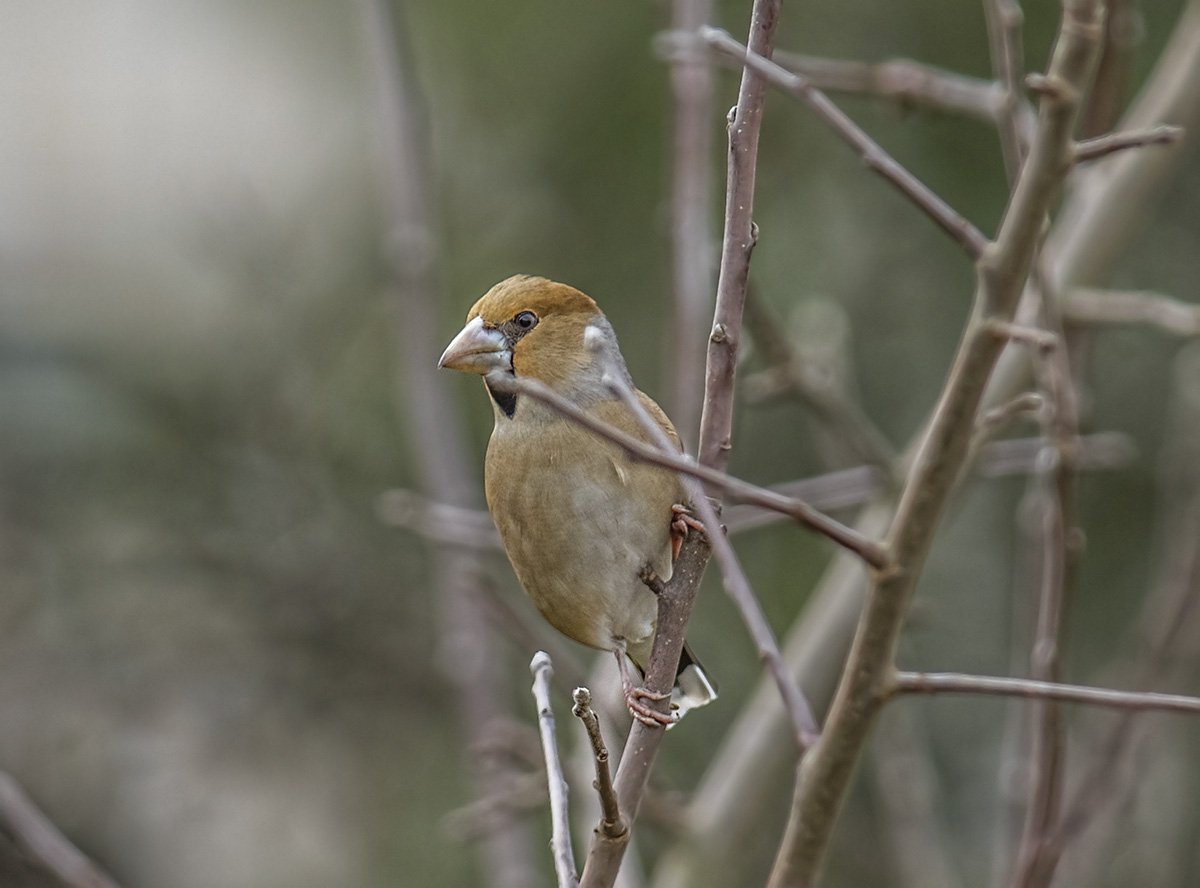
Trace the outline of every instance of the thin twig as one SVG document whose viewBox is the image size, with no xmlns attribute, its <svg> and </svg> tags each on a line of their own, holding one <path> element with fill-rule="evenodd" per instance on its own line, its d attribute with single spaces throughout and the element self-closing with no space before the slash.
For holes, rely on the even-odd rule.
<svg viewBox="0 0 1200 888">
<path fill-rule="evenodd" d="M 1186 337 L 1200 336 L 1200 305 L 1145 291 L 1120 291 L 1078 288 L 1061 295 L 1064 319 L 1074 324 L 1141 324 L 1155 327 L 1170 334 Z"/>
<path fill-rule="evenodd" d="M 598 419 L 538 380 L 510 375 L 488 379 L 493 388 L 531 397 L 551 407 L 585 428 L 615 444 L 635 459 L 692 477 L 725 492 L 737 500 L 786 514 L 797 522 L 854 552 L 875 568 L 883 569 L 891 562 L 886 549 L 875 542 L 867 539 L 853 529 L 824 515 L 802 501 L 782 496 L 766 488 L 759 487 L 704 465 L 699 465 L 684 456 L 666 452 L 633 437 Z"/>
<path fill-rule="evenodd" d="M 1033 679 L 1061 682 L 1064 675 L 1064 628 L 1073 595 L 1084 535 L 1078 525 L 1077 487 L 1078 483 L 1078 401 L 1056 294 L 1051 290 L 1039 256 L 1035 263 L 1034 277 L 1039 294 L 1044 327 L 1058 339 L 1062 347 L 1036 354 L 1034 365 L 1049 408 L 1040 414 L 1053 459 L 1034 480 L 1044 479 L 1045 488 L 1039 500 L 1042 505 L 1042 580 L 1038 624 L 1031 659 Z M 1054 870 L 1054 857 L 1046 851 L 1059 814 L 1065 773 L 1066 737 L 1061 715 L 1055 703 L 1044 701 L 1034 711 L 1034 787 L 1013 883 L 1019 886 L 1048 886 Z"/>
<path fill-rule="evenodd" d="M 1100 159 L 1117 152 L 1140 147 L 1175 144 L 1182 139 L 1184 132 L 1180 126 L 1160 125 L 1150 128 L 1115 132 L 1076 143 L 1074 150 L 1074 163 L 1086 163 Z"/>
<path fill-rule="evenodd" d="M 895 678 L 893 692 L 897 694 L 931 695 L 956 693 L 1016 697 L 1038 700 L 1047 700 L 1094 705 L 1136 711 L 1161 711 L 1200 714 L 1200 698 L 1191 696 L 1145 692 L 1132 692 L 1027 679 L 972 675 L 956 673 L 933 673 L 899 672 Z"/>
<path fill-rule="evenodd" d="M 617 838 L 628 832 L 628 824 L 621 815 L 619 803 L 612 781 L 609 764 L 609 755 L 601 733 L 598 717 L 591 707 L 591 693 L 586 687 L 579 687 L 573 692 L 574 706 L 572 712 L 583 723 L 593 750 L 596 775 L 595 787 L 599 797 L 602 813 L 599 829 L 609 838 Z"/>
<path fill-rule="evenodd" d="M 712 312 L 714 256 L 711 228 L 714 73 L 701 46 L 694 40 L 671 57 L 670 78 L 674 107 L 671 210 L 672 279 L 674 306 L 670 353 L 668 410 L 685 445 L 692 449 L 699 428 L 704 382 L 705 329 Z M 675 29 L 689 33 L 710 21 L 712 0 L 672 0 L 672 24 Z"/>
<path fill-rule="evenodd" d="M 983 477 L 1003 477 L 1018 474 L 1026 474 L 1036 469 L 1038 456 L 1048 444 L 1044 437 L 1016 438 L 990 442 L 981 448 L 977 462 L 977 470 Z M 1137 449 L 1132 439 L 1123 433 L 1113 432 L 1102 432 L 1078 437 L 1076 442 L 1078 471 L 1114 470 L 1127 467 L 1137 459 Z"/>
<path fill-rule="evenodd" d="M 700 34 L 712 47 L 733 57 L 744 59 L 746 66 L 798 98 L 813 110 L 848 144 L 858 152 L 866 165 L 896 187 L 964 249 L 970 258 L 978 259 L 989 241 L 981 232 L 887 153 L 830 100 L 805 78 L 790 72 L 757 53 L 750 52 L 726 32 L 715 28 L 701 28 Z"/>
<path fill-rule="evenodd" d="M 550 843 L 559 888 L 576 888 L 578 883 L 571 841 L 567 798 L 568 790 L 557 746 L 555 723 L 550 697 L 550 684 L 553 668 L 549 655 L 539 650 L 531 660 L 530 669 L 534 678 L 532 689 L 538 711 L 539 730 L 546 769 L 550 803 L 552 834 Z"/>
<path fill-rule="evenodd" d="M 1020 110 L 1025 106 L 1022 84 L 1024 76 L 1024 56 L 1022 35 L 1023 13 L 1016 0 L 983 0 L 990 45 L 991 64 L 994 75 L 1002 87 L 1003 95 L 996 117 L 1008 180 L 1014 183 L 1024 162 L 1025 142 L 1022 131 Z"/>
<path fill-rule="evenodd" d="M 777 50 L 771 59 L 786 70 L 804 77 L 818 90 L 871 96 L 893 102 L 903 108 L 926 108 L 931 110 L 962 114 L 992 122 L 1002 100 L 1002 87 L 994 81 L 970 77 L 904 58 L 892 59 L 876 63 L 820 57 Z M 672 62 L 692 51 L 697 44 L 704 45 L 694 29 L 676 27 L 655 36 L 654 49 L 659 56 Z M 729 68 L 741 69 L 744 60 L 716 50 L 711 55 L 715 62 Z"/>
<path fill-rule="evenodd" d="M 777 52 L 772 60 L 788 71 L 803 76 L 817 89 L 827 92 L 839 92 L 868 95 L 894 102 L 904 108 L 926 108 L 932 110 L 964 114 L 988 121 L 993 121 L 1003 100 L 1002 87 L 996 81 L 980 79 L 952 72 L 908 59 L 893 59 L 876 63 L 816 57 L 787 52 Z"/>
<path fill-rule="evenodd" d="M 44 814 L 10 775 L 0 772 L 0 831 L 11 837 L 19 852 L 51 872 L 70 888 L 117 888 L 116 883 L 70 841 Z"/>
<path fill-rule="evenodd" d="M 1107 0 L 1104 44 L 1096 74 L 1081 121 L 1080 132 L 1084 138 L 1094 137 L 1113 130 L 1125 108 L 1133 53 L 1143 33 L 1137 0 Z"/>
</svg>

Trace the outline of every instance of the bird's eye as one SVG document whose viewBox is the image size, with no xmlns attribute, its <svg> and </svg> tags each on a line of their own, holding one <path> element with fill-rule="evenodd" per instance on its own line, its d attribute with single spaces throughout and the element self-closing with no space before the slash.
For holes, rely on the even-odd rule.
<svg viewBox="0 0 1200 888">
<path fill-rule="evenodd" d="M 514 320 L 518 327 L 524 330 L 528 330 L 533 328 L 537 322 L 538 318 L 532 311 L 522 311 L 515 316 Z"/>
</svg>

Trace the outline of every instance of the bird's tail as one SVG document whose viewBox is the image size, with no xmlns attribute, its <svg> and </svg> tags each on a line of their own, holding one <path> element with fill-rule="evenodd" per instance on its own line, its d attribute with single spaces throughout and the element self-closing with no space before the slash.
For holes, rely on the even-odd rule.
<svg viewBox="0 0 1200 888">
<path fill-rule="evenodd" d="M 671 707 L 680 718 L 691 710 L 708 704 L 717 698 L 717 688 L 685 642 L 680 658 L 671 699 Z"/>
</svg>

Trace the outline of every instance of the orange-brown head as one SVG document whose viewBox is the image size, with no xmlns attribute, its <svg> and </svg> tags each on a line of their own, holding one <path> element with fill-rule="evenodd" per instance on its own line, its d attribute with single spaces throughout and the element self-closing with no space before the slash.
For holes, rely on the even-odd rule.
<svg viewBox="0 0 1200 888">
<path fill-rule="evenodd" d="M 537 379 L 562 392 L 571 390 L 601 374 L 592 351 L 585 342 L 585 333 L 590 327 L 596 330 L 602 344 L 623 370 L 624 366 L 617 349 L 615 335 L 602 312 L 591 298 L 570 286 L 538 277 L 517 274 L 493 286 L 469 311 L 466 325 L 450 344 L 439 361 L 439 366 L 477 373 L 486 377 L 494 373 L 510 372 L 522 377 Z"/>
</svg>

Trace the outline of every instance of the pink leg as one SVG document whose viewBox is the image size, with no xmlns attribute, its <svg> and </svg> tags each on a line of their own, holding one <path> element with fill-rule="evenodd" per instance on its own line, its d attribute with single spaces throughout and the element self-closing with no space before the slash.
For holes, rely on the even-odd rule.
<svg viewBox="0 0 1200 888">
<path fill-rule="evenodd" d="M 625 653 L 617 648 L 614 653 L 617 658 L 621 677 L 623 694 L 626 703 L 632 716 L 648 726 L 667 726 L 675 723 L 678 717 L 673 714 L 665 714 L 654 709 L 641 702 L 643 699 L 659 702 L 670 698 L 670 694 L 661 694 L 649 691 L 642 687 L 635 686 L 629 673 Z"/>
</svg>

